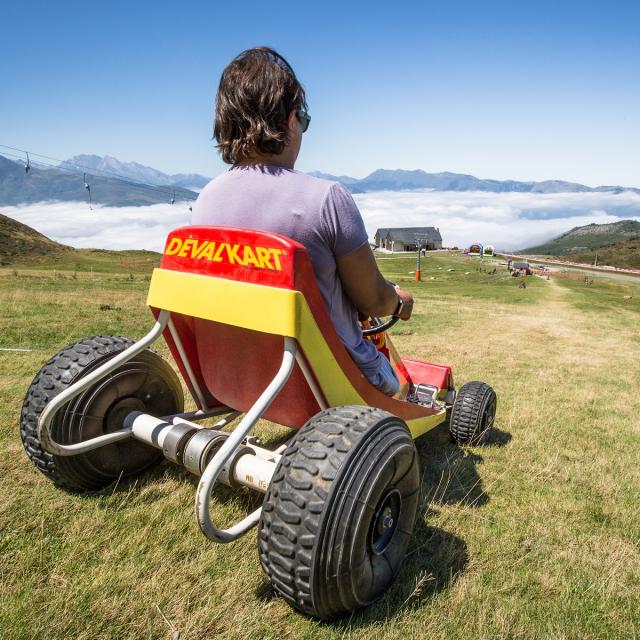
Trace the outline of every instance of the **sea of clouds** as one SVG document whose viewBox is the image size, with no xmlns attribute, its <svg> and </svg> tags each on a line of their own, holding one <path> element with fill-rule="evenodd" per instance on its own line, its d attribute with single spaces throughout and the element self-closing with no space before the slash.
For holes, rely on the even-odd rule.
<svg viewBox="0 0 640 640">
<path fill-rule="evenodd" d="M 625 219 L 640 220 L 640 194 L 628 191 L 617 194 L 607 193 L 565 193 L 553 194 L 413 191 L 409 192 L 374 192 L 354 195 L 371 239 L 378 227 L 433 226 L 440 228 L 444 246 L 466 246 L 476 241 L 505 250 L 522 248 L 540 243 L 574 227 L 592 223 L 610 223 Z M 3 208 L 2 213 L 32 227 L 54 240 L 71 246 L 113 249 L 145 249 L 162 251 L 168 231 L 189 223 L 189 211 L 186 201 L 140 207 L 94 207 L 92 212 L 86 203 L 49 203 Z M 256 210 L 256 224 L 261 219 Z"/>
<path fill-rule="evenodd" d="M 492 245 L 501 250 L 520 249 L 538 244 L 573 228 L 591 223 L 599 224 L 617 222 L 622 219 L 640 219 L 640 194 L 628 190 L 619 194 L 603 193 L 567 193 L 547 194 L 515 193 L 413 191 L 409 192 L 373 192 L 354 196 L 363 216 L 368 233 L 372 238 L 378 227 L 423 226 L 439 227 L 444 246 L 468 247 L 473 241 Z"/>
</svg>

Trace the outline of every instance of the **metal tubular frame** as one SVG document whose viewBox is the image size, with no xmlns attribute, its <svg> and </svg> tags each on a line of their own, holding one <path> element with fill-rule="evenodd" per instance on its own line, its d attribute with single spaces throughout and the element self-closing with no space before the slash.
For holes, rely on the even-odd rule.
<svg viewBox="0 0 640 640">
<path fill-rule="evenodd" d="M 46 405 L 38 421 L 38 436 L 45 450 L 55 455 L 65 457 L 87 452 L 106 445 L 133 437 L 130 422 L 126 420 L 123 428 L 118 431 L 89 439 L 79 443 L 64 445 L 56 442 L 51 438 L 50 429 L 54 416 L 66 403 L 72 400 L 98 380 L 112 372 L 116 368 L 142 351 L 160 337 L 164 329 L 168 326 L 196 394 L 195 401 L 200 401 L 201 409 L 162 417 L 169 422 L 175 423 L 181 420 L 200 420 L 219 415 L 231 413 L 232 417 L 224 417 L 225 424 L 236 418 L 241 412 L 233 412 L 229 407 L 223 406 L 207 408 L 204 397 L 191 369 L 172 321 L 170 312 L 162 309 L 156 322 L 148 334 L 131 346 L 78 381 L 62 392 Z"/>
<path fill-rule="evenodd" d="M 70 456 L 90 451 L 99 447 L 131 437 L 131 428 L 124 428 L 115 432 L 95 437 L 80 443 L 65 445 L 59 444 L 52 439 L 50 433 L 51 422 L 60 408 L 94 383 L 143 350 L 160 336 L 165 328 L 170 318 L 170 312 L 162 309 L 155 324 L 148 334 L 134 344 L 75 383 L 58 395 L 46 405 L 38 421 L 38 437 L 44 449 L 52 454 L 60 456 Z"/>
<path fill-rule="evenodd" d="M 194 374 L 183 347 L 182 343 L 171 318 L 169 316 L 168 324 L 168 328 L 177 350 L 192 387 L 193 391 L 190 390 L 193 398 L 196 403 L 200 405 L 201 409 L 205 411 L 208 409 L 207 404 L 201 389 Z"/>
<path fill-rule="evenodd" d="M 189 411 L 177 414 L 173 414 L 162 417 L 168 421 L 180 419 L 191 420 L 203 420 L 207 418 L 227 414 L 232 411 L 228 406 L 220 405 L 204 411 L 200 409 L 192 411 Z"/>
<path fill-rule="evenodd" d="M 329 406 L 310 369 L 303 353 L 296 351 L 296 360 L 321 410 L 327 409 Z"/>
<path fill-rule="evenodd" d="M 201 390 L 196 380 L 172 321 L 170 312 L 162 309 L 152 329 L 140 340 L 64 390 L 46 405 L 38 421 L 38 436 L 45 451 L 58 456 L 71 456 L 87 452 L 109 444 L 134 437 L 132 424 L 135 419 L 147 415 L 134 412 L 125 419 L 123 428 L 115 432 L 95 437 L 79 443 L 63 445 L 52 440 L 50 430 L 52 421 L 59 410 L 93 384 L 142 351 L 160 337 L 167 325 L 194 390 L 195 399 L 202 407 L 197 410 L 163 417 L 167 424 L 190 423 L 190 420 L 200 420 L 214 415 L 229 414 L 214 425 L 214 429 L 223 427 L 242 413 L 223 406 L 208 408 Z M 261 507 L 230 528 L 221 530 L 214 524 L 209 513 L 211 493 L 214 485 L 224 467 L 287 382 L 297 362 L 321 409 L 327 408 L 327 403 L 304 358 L 298 351 L 296 339 L 284 336 L 284 349 L 282 363 L 276 375 L 208 464 L 200 480 L 196 493 L 195 505 L 198 522 L 202 531 L 209 539 L 224 543 L 234 541 L 259 523 Z M 273 451 L 273 462 L 277 462 L 286 444 Z"/>
<path fill-rule="evenodd" d="M 233 411 L 227 407 L 225 410 L 227 414 L 222 419 L 218 421 L 210 427 L 199 425 L 192 422 L 195 419 L 204 419 L 213 416 L 220 415 L 220 412 L 213 413 L 209 412 L 204 412 L 202 416 L 191 416 L 188 414 L 180 414 L 172 416 L 167 416 L 165 419 L 175 425 L 181 423 L 190 425 L 198 429 L 220 429 L 227 425 L 243 413 L 239 411 Z"/>
<path fill-rule="evenodd" d="M 210 502 L 212 489 L 222 469 L 231 458 L 238 447 L 284 386 L 292 373 L 296 361 L 297 343 L 293 338 L 285 337 L 283 358 L 279 371 L 239 424 L 231 433 L 220 449 L 208 464 L 201 477 L 196 493 L 195 508 L 199 526 L 206 537 L 217 542 L 226 543 L 235 540 L 258 524 L 262 508 L 258 509 L 227 529 L 219 529 L 212 520 L 210 514 Z"/>
</svg>

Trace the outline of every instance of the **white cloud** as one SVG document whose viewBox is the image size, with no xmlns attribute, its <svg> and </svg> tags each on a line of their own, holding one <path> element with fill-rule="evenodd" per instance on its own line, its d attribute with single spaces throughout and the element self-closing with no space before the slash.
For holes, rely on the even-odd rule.
<svg viewBox="0 0 640 640">
<path fill-rule="evenodd" d="M 421 226 L 439 227 L 445 246 L 467 246 L 475 241 L 490 244 L 503 249 L 516 249 L 534 245 L 575 227 L 591 223 L 610 223 L 625 219 L 640 219 L 640 194 L 628 191 L 619 194 L 605 193 L 565 193 L 551 194 L 464 192 L 413 191 L 409 192 L 383 192 L 360 194 L 354 196 L 363 216 L 368 233 L 372 238 L 378 227 Z"/>
<path fill-rule="evenodd" d="M 549 194 L 416 191 L 412 192 L 379 192 L 354 195 L 371 239 L 378 227 L 413 226 L 435 226 L 440 228 L 445 246 L 466 246 L 475 241 L 494 244 L 498 248 L 515 249 L 533 245 L 582 224 L 615 222 L 623 218 L 640 220 L 640 194 L 625 192 L 619 194 L 597 193 L 571 193 Z M 146 249 L 161 251 L 168 233 L 171 229 L 188 224 L 189 212 L 186 202 L 138 207 L 95 207 L 91 212 L 86 203 L 47 203 L 5 208 L 3 213 L 32 227 L 54 240 L 73 246 L 115 249 Z"/>
<path fill-rule="evenodd" d="M 55 241 L 75 247 L 115 249 L 145 249 L 157 251 L 163 251 L 166 238 L 170 230 L 188 224 L 190 213 L 186 202 L 176 202 L 173 206 L 167 203 L 147 206 L 115 207 L 103 207 L 94 205 L 92 212 L 86 203 L 72 202 L 63 203 L 40 203 L 32 205 L 3 208 L 2 213 L 35 229 Z"/>
</svg>

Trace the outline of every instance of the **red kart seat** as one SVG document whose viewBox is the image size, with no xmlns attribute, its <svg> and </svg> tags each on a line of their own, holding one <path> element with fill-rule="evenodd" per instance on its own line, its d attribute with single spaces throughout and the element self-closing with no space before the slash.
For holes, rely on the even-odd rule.
<svg viewBox="0 0 640 640">
<path fill-rule="evenodd" d="M 318 288 L 307 251 L 301 244 L 276 234 L 230 227 L 183 227 L 170 232 L 160 267 L 154 271 L 149 291 L 148 303 L 155 315 L 163 308 L 172 312 L 172 321 L 164 336 L 189 389 L 197 396 L 189 374 L 196 380 L 208 408 L 222 405 L 246 412 L 273 378 L 282 362 L 283 336 L 295 338 L 299 347 L 297 364 L 286 385 L 263 416 L 279 424 L 298 428 L 325 406 L 352 404 L 375 406 L 405 419 L 415 437 L 444 420 L 444 409 L 428 408 L 387 397 L 368 382 L 351 358 L 338 337 Z M 433 369 L 439 389 L 447 389 L 451 383 L 449 367 Z M 315 387 L 315 395 L 300 366 L 307 369 Z M 417 371 L 421 363 L 408 360 L 409 367 Z"/>
</svg>

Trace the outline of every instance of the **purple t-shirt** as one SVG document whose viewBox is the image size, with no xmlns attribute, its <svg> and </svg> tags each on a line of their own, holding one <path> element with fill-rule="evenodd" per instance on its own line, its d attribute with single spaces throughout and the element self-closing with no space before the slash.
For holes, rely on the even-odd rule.
<svg viewBox="0 0 640 640">
<path fill-rule="evenodd" d="M 191 224 L 236 226 L 274 232 L 300 242 L 308 251 L 320 290 L 338 334 L 351 356 L 365 374 L 374 372 L 379 366 L 379 353 L 371 341 L 363 339 L 355 308 L 344 292 L 337 271 L 336 258 L 346 255 L 366 244 L 368 238 L 361 215 L 350 193 L 339 183 L 321 179 L 296 171 L 274 166 L 258 165 L 235 167 L 214 179 L 203 189 L 193 207 Z"/>
</svg>

